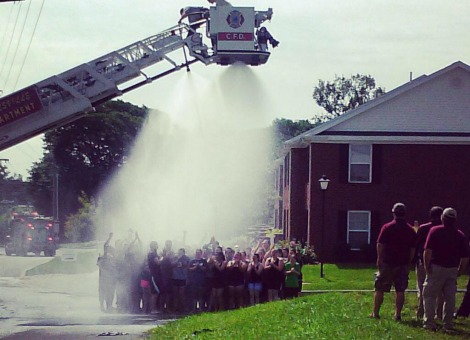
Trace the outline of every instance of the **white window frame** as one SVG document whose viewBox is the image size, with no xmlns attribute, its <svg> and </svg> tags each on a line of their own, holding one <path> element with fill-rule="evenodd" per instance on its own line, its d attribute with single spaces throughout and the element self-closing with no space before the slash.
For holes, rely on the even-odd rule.
<svg viewBox="0 0 470 340">
<path fill-rule="evenodd" d="M 349 147 L 349 154 L 348 175 L 348 179 L 349 183 L 371 183 L 372 181 L 372 155 L 373 145 L 371 144 L 350 144 Z M 367 181 L 363 181 L 351 180 L 351 169 L 352 165 L 365 165 L 369 165 L 369 180 Z M 369 146 L 369 162 L 353 162 L 352 159 L 352 148 L 355 146 Z"/>
<path fill-rule="evenodd" d="M 347 212 L 347 243 L 349 246 L 350 242 L 350 234 L 351 232 L 362 233 L 367 233 L 367 244 L 370 245 L 371 229 L 371 211 L 361 210 L 351 210 Z M 351 229 L 350 222 L 350 214 L 352 214 L 353 213 L 367 213 L 368 215 L 368 223 L 367 230 L 365 230 Z M 356 251 L 361 250 L 363 249 L 355 248 L 351 248 L 351 250 L 355 250 Z"/>
</svg>

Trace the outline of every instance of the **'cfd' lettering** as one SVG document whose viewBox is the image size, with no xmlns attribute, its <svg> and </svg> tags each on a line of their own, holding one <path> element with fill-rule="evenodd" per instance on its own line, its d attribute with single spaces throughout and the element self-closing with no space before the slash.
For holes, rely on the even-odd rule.
<svg viewBox="0 0 470 340">
<path fill-rule="evenodd" d="M 253 41 L 254 37 L 253 38 L 253 33 L 247 32 L 219 32 L 218 35 L 218 40 L 221 41 Z"/>
<path fill-rule="evenodd" d="M 243 33 L 228 33 L 226 37 L 227 37 L 227 40 L 244 40 L 244 36 Z"/>
</svg>

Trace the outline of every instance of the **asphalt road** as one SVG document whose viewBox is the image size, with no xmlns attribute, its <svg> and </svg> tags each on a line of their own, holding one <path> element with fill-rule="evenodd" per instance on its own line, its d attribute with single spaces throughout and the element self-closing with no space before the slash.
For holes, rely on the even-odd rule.
<svg viewBox="0 0 470 340">
<path fill-rule="evenodd" d="M 6 256 L 3 248 L 0 248 L 0 338 L 5 339 L 133 339 L 145 338 L 146 331 L 171 319 L 171 316 L 151 315 L 135 315 L 107 314 L 100 311 L 98 299 L 98 272 L 76 275 L 64 275 L 60 274 L 48 275 L 23 276 L 27 270 L 50 260 L 50 258 L 30 256 L 26 257 Z M 60 250 L 57 256 L 61 256 Z"/>
</svg>

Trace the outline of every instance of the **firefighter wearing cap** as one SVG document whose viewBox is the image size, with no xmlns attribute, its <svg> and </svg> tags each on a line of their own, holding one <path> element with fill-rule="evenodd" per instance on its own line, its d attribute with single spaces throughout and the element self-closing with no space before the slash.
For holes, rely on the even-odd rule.
<svg viewBox="0 0 470 340">
<path fill-rule="evenodd" d="M 442 291 L 445 303 L 443 312 L 444 330 L 453 330 L 453 314 L 455 306 L 455 296 L 457 289 L 457 277 L 465 268 L 468 262 L 468 246 L 464 234 L 456 227 L 457 213 L 454 208 L 445 208 L 441 216 L 442 225 L 434 226 L 429 233 L 424 248 L 424 265 L 426 272 L 426 277 L 423 288 L 424 308 L 424 314 L 423 327 L 427 329 L 436 330 L 435 315 L 435 305 L 437 295 Z"/>
<path fill-rule="evenodd" d="M 401 313 L 404 303 L 404 292 L 408 285 L 408 276 L 412 259 L 415 252 L 416 234 L 412 227 L 405 221 L 406 209 L 404 203 L 396 203 L 392 209 L 394 220 L 383 225 L 379 234 L 377 241 L 377 263 L 378 271 L 375 282 L 374 305 L 374 309 L 370 316 L 374 318 L 379 318 L 379 313 L 385 292 L 390 292 L 392 284 L 395 288 L 395 320 L 401 320 Z"/>
</svg>

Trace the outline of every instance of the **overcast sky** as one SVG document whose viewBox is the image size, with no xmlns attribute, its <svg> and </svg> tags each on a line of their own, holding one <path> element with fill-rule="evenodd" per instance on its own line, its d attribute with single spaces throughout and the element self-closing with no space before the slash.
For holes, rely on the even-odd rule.
<svg viewBox="0 0 470 340">
<path fill-rule="evenodd" d="M 273 21 L 265 25 L 280 43 L 279 48 L 273 49 L 269 63 L 253 69 L 270 98 L 273 118 L 308 119 L 321 110 L 310 97 L 318 79 L 331 80 L 337 75 L 349 76 L 356 73 L 373 75 L 379 85 L 388 91 L 408 81 L 412 71 L 414 77 L 432 73 L 458 60 L 470 64 L 470 34 L 469 25 L 470 1 L 466 0 L 393 0 L 270 0 L 231 0 L 234 6 L 253 6 L 260 10 L 272 7 L 274 11 Z M 144 0 L 45 0 L 40 19 L 21 73 L 19 73 L 43 0 L 26 0 L 21 3 L 0 3 L 0 68 L 4 68 L 0 81 L 0 89 L 4 90 L 4 95 L 11 93 L 15 82 L 17 90 L 169 28 L 178 22 L 180 8 L 186 6 L 209 6 L 204 0 L 174 0 L 168 1 Z M 169 110 L 169 96 L 183 75 L 173 74 L 120 98 L 135 104 L 163 110 Z M 26 175 L 26 170 L 41 156 L 41 140 L 37 138 L 0 152 L 0 158 L 10 158 L 10 171 Z M 195 64 L 191 70 L 210 81 L 217 78 L 224 68 L 216 65 Z M 15 16 L 19 9 L 20 13 L 14 38 L 10 45 Z M 21 28 L 28 8 L 28 21 Z M 6 73 L 10 73 L 9 81 L 5 84 Z M 22 30 L 20 44 L 16 45 Z M 9 44 L 10 52 L 5 56 Z M 15 54 L 15 63 L 11 62 Z"/>
</svg>

